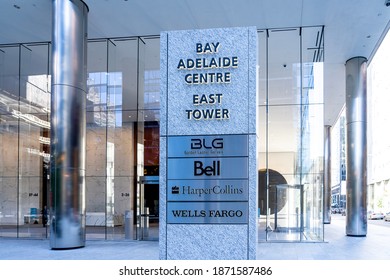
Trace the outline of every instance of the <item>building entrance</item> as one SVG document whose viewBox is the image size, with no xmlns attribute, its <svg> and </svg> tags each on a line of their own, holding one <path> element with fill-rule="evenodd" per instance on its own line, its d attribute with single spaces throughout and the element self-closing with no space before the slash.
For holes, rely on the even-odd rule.
<svg viewBox="0 0 390 280">
<path fill-rule="evenodd" d="M 284 241 L 301 241 L 302 237 L 301 235 L 303 230 L 302 225 L 302 206 L 303 200 L 302 191 L 302 186 L 300 185 L 276 184 L 278 185 L 269 185 L 269 200 L 274 202 L 270 206 L 267 217 L 267 226 L 266 228 L 267 240 Z M 283 204 L 280 203 L 282 200 Z"/>
<path fill-rule="evenodd" d="M 145 240 L 154 241 L 158 240 L 159 232 L 159 176 L 141 176 L 138 183 L 137 200 L 137 240 Z"/>
</svg>

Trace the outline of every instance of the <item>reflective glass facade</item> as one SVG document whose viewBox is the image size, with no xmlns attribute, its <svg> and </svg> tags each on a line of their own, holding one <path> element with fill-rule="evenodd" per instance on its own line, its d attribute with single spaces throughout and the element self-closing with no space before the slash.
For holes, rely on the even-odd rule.
<svg viewBox="0 0 390 280">
<path fill-rule="evenodd" d="M 379 212 L 386 213 L 390 212 L 390 176 L 389 172 L 390 164 L 390 150 L 389 139 L 390 135 L 388 125 L 390 118 L 390 113 L 388 109 L 388 105 L 390 100 L 389 92 L 390 88 L 390 81 L 388 77 L 390 61 L 390 56 L 389 52 L 390 44 L 390 32 L 387 33 L 371 62 L 368 68 L 367 77 L 368 75 L 368 84 L 367 88 L 368 98 L 368 130 L 367 134 L 368 138 L 368 168 L 367 172 L 368 182 L 368 196 L 367 200 L 369 213 L 374 212 Z"/>
<path fill-rule="evenodd" d="M 324 31 L 322 27 L 296 28 L 280 30 L 269 30 L 259 33 L 260 74 L 259 85 L 259 105 L 260 111 L 259 130 L 259 205 L 260 217 L 259 240 L 274 241 L 318 241 L 323 240 L 323 152 L 324 143 L 323 126 L 323 70 L 324 48 Z"/>
<path fill-rule="evenodd" d="M 158 236 L 159 196 L 158 178 L 159 172 L 160 48 L 159 37 L 134 37 L 91 40 L 88 44 L 88 54 L 86 160 L 86 239 L 113 240 L 156 240 Z M 259 120 L 258 162 L 259 168 L 259 241 L 323 241 L 322 195 L 323 184 L 323 86 L 324 30 L 321 26 L 278 30 L 258 30 L 259 68 L 258 90 Z M 0 53 L 0 237 L 47 238 L 49 233 L 45 225 L 46 209 L 50 196 L 50 178 L 48 174 L 50 156 L 50 43 L 33 44 L 1 45 Z"/>
</svg>

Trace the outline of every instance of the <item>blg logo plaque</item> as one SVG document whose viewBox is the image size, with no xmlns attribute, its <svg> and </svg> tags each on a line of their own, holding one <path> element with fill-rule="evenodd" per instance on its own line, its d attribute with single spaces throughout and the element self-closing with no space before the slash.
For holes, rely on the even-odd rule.
<svg viewBox="0 0 390 280">
<path fill-rule="evenodd" d="M 213 157 L 217 156 L 224 157 L 244 157 L 248 156 L 248 135 L 207 135 L 205 136 L 170 136 L 168 139 L 168 158 L 179 157 Z"/>
</svg>

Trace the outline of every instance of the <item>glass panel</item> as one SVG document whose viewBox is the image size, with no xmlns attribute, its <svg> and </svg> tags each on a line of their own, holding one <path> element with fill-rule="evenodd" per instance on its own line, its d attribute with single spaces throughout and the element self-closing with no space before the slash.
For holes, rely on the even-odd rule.
<svg viewBox="0 0 390 280">
<path fill-rule="evenodd" d="M 86 107 L 87 111 L 92 111 L 98 113 L 106 111 L 107 101 L 107 86 L 108 82 L 107 77 L 107 40 L 103 40 L 101 41 L 94 41 L 88 42 L 88 56 L 87 69 L 88 73 L 87 84 L 87 103 Z M 104 114 L 99 116 L 104 118 L 99 120 L 98 114 L 95 121 L 100 124 L 105 123 Z"/>
<path fill-rule="evenodd" d="M 258 164 L 259 170 L 258 174 L 259 178 L 258 189 L 258 199 L 259 231 L 258 229 L 259 236 L 259 240 L 266 240 L 266 236 L 267 216 L 267 211 L 268 207 L 267 200 L 267 189 L 266 178 L 265 176 L 262 184 L 261 177 L 261 170 L 266 170 L 267 166 L 267 106 L 259 106 L 259 122 L 257 147 L 258 149 Z"/>
<path fill-rule="evenodd" d="M 258 137 L 257 147 L 258 149 L 258 165 L 260 169 L 264 169 L 267 168 L 267 137 L 268 137 L 267 132 L 267 121 L 268 117 L 267 110 L 267 106 L 259 106 L 258 109 L 259 120 L 258 123 L 258 131 L 257 129 Z"/>
<path fill-rule="evenodd" d="M 1 207 L 0 214 L 0 237 L 10 237 L 17 238 L 17 226 L 18 221 L 17 212 L 17 194 L 16 190 L 17 182 L 17 177 L 13 176 L 7 177 L 9 176 L 1 176 L 0 181 L 0 191 L 2 196 L 2 200 L 0 203 Z"/>
<path fill-rule="evenodd" d="M 107 123 L 112 121 L 107 113 L 108 93 L 107 50 L 107 40 L 93 41 L 88 43 L 88 65 L 87 69 L 88 75 L 87 85 L 86 130 L 86 190 L 85 194 L 86 208 L 86 239 L 106 239 L 106 183 L 106 165 L 107 155 L 106 151 L 107 145 Z"/>
<path fill-rule="evenodd" d="M 18 104 L 19 94 L 19 46 L 8 47 L 0 48 L 0 147 L 2 147 L 0 150 L 0 192 L 1 196 L 0 205 L 0 237 L 17 237 L 18 217 L 17 213 L 18 175 L 18 156 L 19 146 L 14 144 L 17 143 L 19 126 L 18 122 L 17 113 L 19 108 Z"/>
<path fill-rule="evenodd" d="M 96 238 L 105 239 L 105 218 L 106 184 L 106 146 L 107 141 L 106 124 L 98 125 L 92 118 L 105 112 L 87 112 L 86 146 L 86 225 L 87 239 Z"/>
<path fill-rule="evenodd" d="M 47 237 L 47 220 L 48 190 L 49 186 L 48 179 L 48 173 L 50 161 L 50 138 L 49 134 L 50 126 L 49 116 L 50 108 L 50 94 L 48 90 L 49 81 L 48 68 L 48 44 L 40 45 L 21 45 L 20 51 L 21 63 L 20 74 L 21 72 L 20 86 L 19 121 L 19 212 L 19 237 L 39 238 L 43 238 Z"/>
<path fill-rule="evenodd" d="M 49 147 L 50 141 L 48 128 L 44 128 L 21 121 L 19 131 L 20 135 L 19 146 L 19 172 L 20 176 L 19 185 L 19 225 L 23 220 L 23 225 L 19 229 L 19 237 L 34 237 L 39 238 L 46 237 L 47 232 L 46 228 L 47 218 L 48 194 L 49 183 L 48 180 L 50 157 Z M 40 115 L 40 119 L 46 122 L 47 119 Z"/>
<path fill-rule="evenodd" d="M 49 44 L 40 44 L 38 45 L 21 45 L 21 66 L 20 70 L 21 74 L 20 79 L 20 112 L 26 114 L 30 113 L 30 114 L 46 112 L 50 112 L 50 91 L 49 89 L 51 84 L 49 74 Z"/>
<path fill-rule="evenodd" d="M 122 125 L 122 119 L 120 114 L 118 119 L 116 119 L 116 109 L 120 110 L 122 107 L 122 73 L 116 71 L 116 45 L 113 44 L 112 41 L 108 40 L 108 63 L 107 84 L 108 88 L 107 109 L 107 132 L 106 155 L 106 206 L 106 238 L 111 239 L 119 239 L 123 238 L 123 224 L 124 212 L 118 212 L 119 208 L 116 204 L 117 200 L 117 189 L 115 184 L 116 172 L 121 166 L 115 163 L 117 156 L 116 150 L 120 142 L 115 142 L 117 136 L 116 129 L 120 129 Z"/>
<path fill-rule="evenodd" d="M 323 214 L 322 210 L 323 202 L 323 181 L 322 177 L 323 167 L 323 147 L 324 143 L 323 124 L 323 104 L 319 105 L 308 105 L 308 112 L 307 121 L 303 116 L 303 126 L 304 126 L 302 138 L 302 158 L 301 162 L 302 166 L 302 183 L 304 186 L 304 217 L 305 223 L 304 228 L 305 238 L 309 238 L 312 240 L 323 240 Z"/>
<path fill-rule="evenodd" d="M 269 206 L 261 211 L 268 213 L 266 224 L 267 233 L 266 240 L 300 241 L 301 213 L 301 190 L 299 164 L 300 142 L 300 114 L 301 106 L 297 105 L 290 105 L 286 106 L 269 106 L 268 117 L 268 142 L 267 163 L 268 173 L 263 176 L 268 176 L 268 192 L 259 196 L 265 197 L 264 204 Z M 263 185 L 267 186 L 265 178 Z M 266 196 L 268 193 L 268 201 Z"/>
<path fill-rule="evenodd" d="M 145 60 L 144 83 L 144 103 L 145 109 L 160 109 L 160 38 L 142 38 L 145 43 Z"/>
<path fill-rule="evenodd" d="M 145 72 L 145 51 L 146 45 L 144 40 L 138 40 L 138 59 L 139 63 L 137 69 L 139 74 L 137 78 L 138 86 L 138 98 L 139 102 L 138 107 L 138 113 L 136 135 L 136 142 L 137 146 L 136 155 L 137 189 L 136 195 L 137 231 L 137 239 L 142 240 L 149 238 L 147 232 L 149 224 L 149 212 L 147 208 L 144 193 L 144 183 L 142 179 L 145 173 L 145 123 L 144 119 L 147 114 L 144 109 L 145 104 L 144 91 L 144 81 L 145 75 L 141 74 Z"/>
<path fill-rule="evenodd" d="M 284 172 L 285 166 L 280 172 L 289 173 L 294 169 L 298 154 L 298 150 L 300 147 L 300 106 L 298 104 L 293 106 L 270 106 L 268 113 L 268 147 L 269 159 L 268 157 L 269 168 L 273 168 L 273 164 L 278 164 L 281 160 L 288 161 L 283 164 L 289 164 L 288 172 Z"/>
<path fill-rule="evenodd" d="M 98 239 L 105 239 L 106 233 L 106 211 L 105 207 L 106 203 L 106 178 L 103 174 L 103 176 L 87 176 L 86 179 L 86 236 L 87 240 Z"/>
<path fill-rule="evenodd" d="M 331 133 L 331 174 L 332 196 L 332 213 L 341 213 L 345 211 L 346 203 L 346 151 L 345 146 L 346 134 L 345 128 L 346 126 L 345 109 L 343 109 L 336 123 L 333 125 Z M 370 203 L 370 195 L 368 195 L 368 206 L 373 206 Z"/>
<path fill-rule="evenodd" d="M 266 49 L 267 47 L 267 31 L 260 31 L 257 33 L 258 39 L 258 96 L 259 94 L 258 105 L 261 106 L 266 105 L 267 97 L 267 55 Z"/>
<path fill-rule="evenodd" d="M 301 132 L 302 142 L 299 155 L 301 157 L 298 163 L 299 164 L 298 168 L 300 169 L 303 174 L 313 172 L 318 172 L 322 171 L 323 165 L 323 145 L 324 141 L 323 137 L 324 135 L 323 130 L 323 104 L 319 105 L 310 105 L 302 106 L 302 127 Z"/>
<path fill-rule="evenodd" d="M 302 240 L 317 241 L 323 241 L 324 237 L 323 210 L 323 182 L 324 140 L 323 75 L 324 43 L 324 31 L 323 27 L 315 27 L 311 28 L 302 28 L 302 109 L 301 115 L 302 123 L 301 140 L 302 144 L 301 153 L 301 169 L 302 175 L 301 180 L 303 188 L 303 221 Z"/>
<path fill-rule="evenodd" d="M 299 29 L 298 29 L 278 30 L 269 30 L 268 47 L 268 86 L 269 90 L 268 95 L 268 105 L 301 104 L 300 81 L 300 42 Z"/>
<path fill-rule="evenodd" d="M 133 39 L 127 40 L 116 40 L 108 42 L 108 111 L 106 159 L 106 172 L 107 176 L 106 180 L 107 190 L 106 188 L 107 239 L 135 239 L 135 212 L 134 207 L 136 183 L 134 171 L 135 161 L 135 137 L 137 114 L 137 60 L 137 40 Z M 133 107 L 136 110 L 125 110 Z"/>
<path fill-rule="evenodd" d="M 390 212 L 390 187 L 389 180 L 390 176 L 389 172 L 390 168 L 390 144 L 389 146 L 390 133 L 388 126 L 390 119 L 390 112 L 388 108 L 390 101 L 389 88 L 390 90 L 390 80 L 387 75 L 390 71 L 390 57 L 389 53 L 390 45 L 390 31 L 388 30 L 382 42 L 368 66 L 367 73 L 367 168 L 367 183 L 369 183 L 367 201 L 367 210 L 370 212 L 380 212 L 385 213 Z M 344 134 L 340 140 L 345 141 Z M 344 120 L 340 120 L 341 124 L 345 122 L 345 116 Z"/>
<path fill-rule="evenodd" d="M 269 187 L 270 214 L 269 221 L 270 228 L 267 228 L 268 232 L 267 240 L 290 241 L 300 241 L 301 221 L 301 189 L 300 185 L 278 184 L 274 185 L 270 184 Z"/>
<path fill-rule="evenodd" d="M 156 121 L 145 121 L 144 144 L 144 176 L 159 176 L 159 138 L 160 134 L 159 133 L 159 123 Z M 148 115 L 152 112 L 147 112 Z"/>
<path fill-rule="evenodd" d="M 259 164 L 261 168 L 259 174 L 259 201 L 260 221 L 259 240 L 265 240 L 292 241 L 323 240 L 322 201 L 323 141 L 323 42 L 323 28 L 304 28 L 284 30 L 269 30 L 267 58 L 268 62 L 267 66 L 268 82 L 265 78 L 265 96 L 260 92 L 260 102 L 260 119 L 259 126 L 265 137 L 260 135 L 259 152 Z"/>
<path fill-rule="evenodd" d="M 133 217 L 134 209 L 134 187 L 135 183 L 134 174 L 134 123 L 128 122 L 117 126 L 108 126 L 107 131 L 107 155 L 106 159 L 107 173 L 107 217 L 113 217 L 113 221 L 107 221 L 107 238 L 114 239 L 125 238 L 125 215 Z M 110 112 L 113 115 L 122 119 L 122 111 Z M 126 230 L 134 232 L 134 228 Z M 133 235 L 130 239 L 134 238 Z"/>
<path fill-rule="evenodd" d="M 159 218 L 159 186 L 158 182 L 159 168 L 159 124 L 155 119 L 153 122 L 153 115 L 154 111 L 150 110 L 150 111 L 145 112 L 144 135 L 144 172 L 145 178 L 155 178 L 155 182 L 146 183 L 141 185 L 143 189 L 144 208 L 145 210 L 144 215 L 144 219 L 148 219 L 143 224 L 144 227 L 142 235 L 142 239 L 147 240 L 158 240 Z"/>
<path fill-rule="evenodd" d="M 323 202 L 323 196 L 322 192 L 323 188 L 322 179 L 322 173 L 305 174 L 303 177 L 304 196 L 303 213 L 303 237 L 305 240 L 318 241 L 323 241 L 324 237 L 323 232 L 323 212 L 322 208 Z"/>
<path fill-rule="evenodd" d="M 141 238 L 139 239 L 145 240 L 149 240 L 153 241 L 158 240 L 159 234 L 159 184 L 155 183 L 156 184 L 147 184 L 145 183 L 142 187 L 144 188 L 143 192 L 144 202 L 144 214 L 139 218 L 143 219 L 142 224 L 141 231 L 142 229 Z"/>
<path fill-rule="evenodd" d="M 10 47 L 4 47 L 0 48 L 0 77 L 1 103 L 0 101 L 1 114 L 4 114 L 5 112 L 12 113 L 12 109 L 18 110 L 19 90 L 19 46 L 14 46 Z"/>
<path fill-rule="evenodd" d="M 134 176 L 134 123 L 130 122 L 126 122 L 119 126 L 109 126 L 107 133 L 107 140 L 110 144 L 107 149 L 114 149 L 107 152 L 107 164 L 108 166 L 108 161 L 115 166 L 114 169 L 114 173 L 115 177 L 120 176 Z M 112 112 L 108 112 L 117 118 L 124 118 L 121 116 L 126 116 L 130 112 L 122 111 L 116 111 Z"/>
<path fill-rule="evenodd" d="M 137 106 L 139 101 L 137 98 L 137 78 L 138 74 L 137 63 L 138 65 L 137 58 L 138 40 L 134 39 L 130 39 L 126 40 L 113 40 L 113 45 L 110 45 L 108 70 L 110 74 L 110 79 L 116 79 L 116 83 L 110 82 L 110 90 L 111 96 L 114 92 L 113 89 L 117 86 L 115 93 L 115 109 L 129 110 L 137 110 Z"/>
</svg>

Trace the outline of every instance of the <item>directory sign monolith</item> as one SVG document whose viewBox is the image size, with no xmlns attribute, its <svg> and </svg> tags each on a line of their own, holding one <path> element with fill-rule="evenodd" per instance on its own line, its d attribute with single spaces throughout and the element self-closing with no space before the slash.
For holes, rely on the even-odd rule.
<svg viewBox="0 0 390 280">
<path fill-rule="evenodd" d="M 257 33 L 255 27 L 217 29 L 174 31 L 161 33 L 161 106 L 160 139 L 160 259 L 255 259 L 257 238 L 257 191 L 256 128 L 257 112 L 256 89 L 257 45 Z"/>
</svg>

